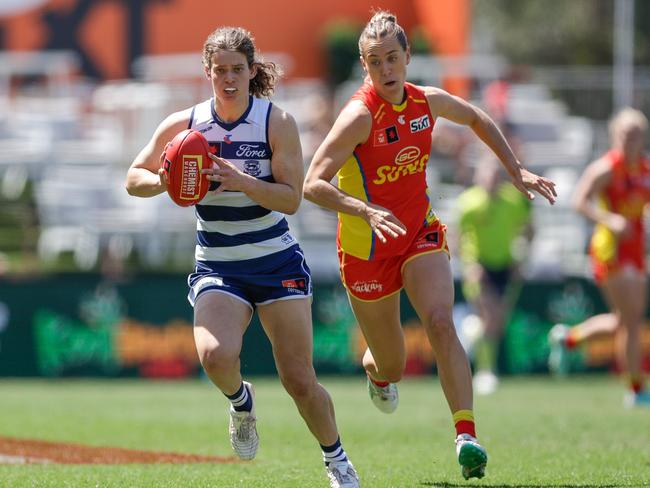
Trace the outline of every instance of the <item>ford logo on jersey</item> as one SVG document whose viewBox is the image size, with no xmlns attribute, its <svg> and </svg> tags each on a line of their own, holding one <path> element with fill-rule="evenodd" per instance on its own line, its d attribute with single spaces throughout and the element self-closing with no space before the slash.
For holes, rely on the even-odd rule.
<svg viewBox="0 0 650 488">
<path fill-rule="evenodd" d="M 219 141 L 220 151 L 219 156 L 225 159 L 254 160 L 261 160 L 270 159 L 272 153 L 269 145 L 263 142 L 239 141 L 231 140 L 229 144 L 223 141 Z"/>
<path fill-rule="evenodd" d="M 266 154 L 265 148 L 258 144 L 241 144 L 235 154 L 238 157 L 265 158 Z"/>
</svg>

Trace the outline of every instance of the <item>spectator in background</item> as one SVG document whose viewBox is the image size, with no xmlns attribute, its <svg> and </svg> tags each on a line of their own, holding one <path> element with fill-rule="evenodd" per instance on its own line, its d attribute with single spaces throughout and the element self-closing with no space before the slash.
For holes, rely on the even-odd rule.
<svg viewBox="0 0 650 488">
<path fill-rule="evenodd" d="M 508 125 L 508 105 L 509 101 L 511 84 L 509 80 L 509 76 L 502 76 L 487 85 L 483 91 L 483 100 L 486 110 L 498 125 L 502 128 Z"/>
<path fill-rule="evenodd" d="M 322 92 L 316 92 L 311 95 L 303 99 L 302 107 L 304 108 L 304 122 L 301 128 L 301 143 L 303 148 L 305 163 L 308 165 L 321 142 L 328 132 L 332 122 L 331 100 Z"/>
<path fill-rule="evenodd" d="M 518 257 L 515 252 L 517 241 L 525 235 L 529 241 L 533 234 L 530 222 L 530 202 L 510 183 L 505 181 L 497 160 L 491 157 L 478 165 L 475 174 L 475 185 L 462 193 L 457 201 L 460 243 L 459 250 L 463 265 L 463 294 L 478 314 L 482 325 L 482 334 L 474 345 L 475 372 L 474 377 L 474 390 L 479 394 L 492 394 L 498 386 L 497 370 L 497 356 L 505 324 L 519 289 Z"/>
<path fill-rule="evenodd" d="M 513 83 L 521 81 L 523 75 L 520 69 L 516 68 L 510 68 L 508 72 L 488 84 L 483 91 L 482 96 L 483 104 L 488 114 L 493 118 L 511 147 L 518 158 L 522 158 L 521 142 L 517 133 L 517 127 L 513 120 L 512 111 L 512 87 Z"/>
<path fill-rule="evenodd" d="M 500 127 L 503 130 L 507 128 L 511 121 L 512 117 L 512 105 L 513 85 L 524 83 L 529 79 L 529 75 L 525 66 L 510 66 L 495 79 L 487 84 L 482 91 L 483 104 L 485 109 Z"/>
<path fill-rule="evenodd" d="M 312 434 L 320 443 L 331 488 L 359 488 L 359 479 L 340 442 L 331 398 L 316 377 L 312 362 L 313 347 L 311 309 L 312 284 L 310 272 L 299 244 L 289 231 L 285 215 L 295 213 L 301 201 L 304 169 L 298 132 L 294 117 L 265 99 L 272 94 L 280 73 L 275 64 L 261 61 L 258 57 L 251 33 L 242 28 L 222 27 L 210 34 L 203 47 L 204 73 L 212 88 L 213 97 L 188 109 L 171 114 L 158 127 L 149 142 L 136 157 L 128 172 L 126 187 L 131 195 L 149 197 L 165 192 L 166 184 L 158 159 L 166 143 L 182 130 L 190 128 L 200 131 L 217 151 L 212 168 L 201 170 L 212 183 L 211 190 L 196 206 L 197 225 L 196 270 L 188 278 L 190 302 L 194 308 L 194 336 L 198 354 L 208 377 L 230 401 L 230 441 L 235 452 L 244 461 L 256 457 L 259 440 L 256 424 L 254 389 L 251 384 L 242 379 L 240 357 L 244 334 L 255 311 L 270 341 L 279 376 Z M 250 147 L 256 148 L 252 157 L 246 154 Z M 251 171 L 248 163 L 255 163 Z"/>
<path fill-rule="evenodd" d="M 625 108 L 613 117 L 609 126 L 611 149 L 603 156 L 589 164 L 578 182 L 575 192 L 575 209 L 595 223 L 589 250 L 594 278 L 610 308 L 610 313 L 597 315 L 573 327 L 560 324 L 554 325 L 549 334 L 550 347 L 549 368 L 557 374 L 566 374 L 568 370 L 568 351 L 597 336 L 615 335 L 618 365 L 628 374 L 627 383 L 628 388 L 623 402 L 628 406 L 650 406 L 650 394 L 644 387 L 642 368 L 641 332 L 647 305 L 647 277 L 645 255 L 644 211 L 650 199 L 650 161 L 644 154 L 648 122 L 644 114 L 631 108 Z"/>
<path fill-rule="evenodd" d="M 555 196 L 554 183 L 524 169 L 491 119 L 480 109 L 438 88 L 416 86 L 405 81 L 410 52 L 405 32 L 392 14 L 378 10 L 367 24 L 359 39 L 361 63 L 367 75 L 366 80 L 342 111 L 312 160 L 305 182 L 305 197 L 316 203 L 339 213 L 338 246 L 341 276 L 355 315 L 368 345 L 363 360 L 370 397 L 377 408 L 386 413 L 394 412 L 398 403 L 397 382 L 401 379 L 405 366 L 406 352 L 399 311 L 400 291 L 403 286 L 426 331 L 435 354 L 439 376 L 456 428 L 456 452 L 463 478 L 483 477 L 487 459 L 485 450 L 476 439 L 470 366 L 456 333 L 452 315 L 454 289 L 446 239 L 446 227 L 435 214 L 427 188 L 425 172 L 431 149 L 431 134 L 436 118 L 441 117 L 472 128 L 475 134 L 492 149 L 508 172 L 516 188 L 531 199 L 533 189 L 553 203 Z M 330 183 L 338 173 L 338 187 Z"/>
</svg>

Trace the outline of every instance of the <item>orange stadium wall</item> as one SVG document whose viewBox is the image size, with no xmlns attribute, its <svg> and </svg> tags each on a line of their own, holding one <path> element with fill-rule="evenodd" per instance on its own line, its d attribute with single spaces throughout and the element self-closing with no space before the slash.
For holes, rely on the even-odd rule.
<svg viewBox="0 0 650 488">
<path fill-rule="evenodd" d="M 384 0 L 380 1 L 356 0 L 325 0 L 306 2 L 291 0 L 256 0 L 230 3 L 201 0 L 11 0 L 0 4 L 0 51 L 73 50 L 80 56 L 82 73 L 96 79 L 118 79 L 132 76 L 132 61 L 143 55 L 199 52 L 206 37 L 215 27 L 222 25 L 239 25 L 252 31 L 262 52 L 287 53 L 292 61 L 288 77 L 322 77 L 326 68 L 323 47 L 324 30 L 328 23 L 343 19 L 350 19 L 361 24 L 368 20 L 372 6 L 393 11 L 407 31 L 418 25 L 425 27 L 430 40 L 440 54 L 461 54 L 465 52 L 468 24 L 469 0 Z"/>
</svg>

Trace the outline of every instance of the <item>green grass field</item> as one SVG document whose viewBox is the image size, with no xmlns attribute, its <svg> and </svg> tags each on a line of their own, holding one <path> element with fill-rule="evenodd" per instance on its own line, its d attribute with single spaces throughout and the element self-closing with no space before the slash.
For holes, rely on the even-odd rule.
<svg viewBox="0 0 650 488">
<path fill-rule="evenodd" d="M 464 482 L 455 458 L 452 421 L 436 377 L 404 381 L 400 386 L 401 405 L 395 414 L 385 415 L 375 410 L 366 395 L 365 384 L 361 376 L 346 379 L 327 377 L 320 379 L 333 396 L 343 443 L 360 475 L 363 487 L 541 487 L 572 488 L 650 486 L 650 410 L 623 410 L 621 385 L 612 377 L 591 376 L 556 382 L 543 377 L 506 379 L 496 395 L 477 398 L 475 408 L 479 436 L 490 456 L 486 478 Z M 227 435 L 227 401 L 205 381 L 174 382 L 57 380 L 45 381 L 0 380 L 0 436 L 27 438 L 151 450 L 225 456 L 231 456 Z M 261 445 L 256 461 L 239 464 L 121 465 L 0 465 L 0 486 L 5 487 L 327 487 L 318 444 L 312 439 L 291 401 L 275 378 L 255 379 Z"/>
</svg>

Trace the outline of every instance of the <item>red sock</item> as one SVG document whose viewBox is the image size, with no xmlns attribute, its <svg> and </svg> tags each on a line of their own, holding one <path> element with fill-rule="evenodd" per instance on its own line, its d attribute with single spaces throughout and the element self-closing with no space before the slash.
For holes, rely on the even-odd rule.
<svg viewBox="0 0 650 488">
<path fill-rule="evenodd" d="M 578 346 L 578 342 L 575 336 L 569 332 L 565 340 L 565 346 L 570 350 L 574 349 Z"/>
<path fill-rule="evenodd" d="M 476 437 L 475 426 L 473 412 L 470 410 L 459 410 L 453 414 L 453 418 L 456 430 L 456 435 L 467 434 Z"/>
<path fill-rule="evenodd" d="M 638 393 L 642 391 L 643 389 L 643 384 L 641 380 L 635 378 L 630 380 L 630 387 L 634 393 Z"/>
<path fill-rule="evenodd" d="M 367 375 L 368 377 L 371 382 L 377 386 L 381 388 L 383 388 L 387 387 L 390 383 L 386 381 L 378 381 L 374 379 L 368 374 Z"/>
<path fill-rule="evenodd" d="M 463 421 L 456 422 L 455 426 L 457 435 L 464 434 L 468 434 L 472 436 L 472 437 L 476 437 L 475 426 L 474 421 L 461 420 Z"/>
</svg>

